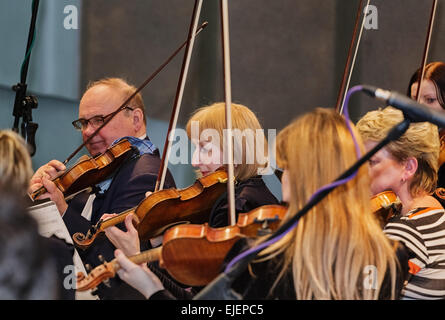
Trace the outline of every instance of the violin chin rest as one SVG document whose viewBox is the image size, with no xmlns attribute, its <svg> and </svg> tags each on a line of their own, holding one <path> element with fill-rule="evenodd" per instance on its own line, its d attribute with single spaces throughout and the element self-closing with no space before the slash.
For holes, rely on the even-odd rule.
<svg viewBox="0 0 445 320">
<path fill-rule="evenodd" d="M 83 233 L 78 232 L 73 235 L 73 240 L 78 241 L 84 241 L 85 239 L 85 235 L 81 234 Z"/>
</svg>

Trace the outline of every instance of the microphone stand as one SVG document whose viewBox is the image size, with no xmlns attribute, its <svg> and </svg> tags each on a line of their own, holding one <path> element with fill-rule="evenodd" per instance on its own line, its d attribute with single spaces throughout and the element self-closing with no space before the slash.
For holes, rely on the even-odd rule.
<svg viewBox="0 0 445 320">
<path fill-rule="evenodd" d="M 35 27 L 37 18 L 37 14 L 40 0 L 33 0 L 32 5 L 32 14 L 24 60 L 21 69 L 20 82 L 13 86 L 12 90 L 16 92 L 13 112 L 14 120 L 14 125 L 12 130 L 19 133 L 19 124 L 21 116 L 23 119 L 21 126 L 21 134 L 30 147 L 30 155 L 32 156 L 36 153 L 35 134 L 39 124 L 32 122 L 32 109 L 36 109 L 38 105 L 38 102 L 36 97 L 32 95 L 27 95 L 27 86 L 26 81 L 30 57 L 35 35 Z"/>
<path fill-rule="evenodd" d="M 243 299 L 240 295 L 231 288 L 232 282 L 243 273 L 247 267 L 249 262 L 255 258 L 262 248 L 251 252 L 237 262 L 227 271 L 222 273 L 195 296 L 194 300 L 230 300 Z M 334 181 L 344 180 L 355 172 L 376 153 L 390 142 L 396 140 L 402 136 L 409 127 L 411 121 L 405 116 L 404 120 L 392 128 L 386 137 L 355 163 L 338 178 Z M 269 239 L 275 238 L 283 234 L 296 225 L 297 221 L 331 192 L 337 186 L 332 186 L 334 187 L 323 190 L 312 197 L 310 201 L 295 215 L 272 234 Z"/>
</svg>

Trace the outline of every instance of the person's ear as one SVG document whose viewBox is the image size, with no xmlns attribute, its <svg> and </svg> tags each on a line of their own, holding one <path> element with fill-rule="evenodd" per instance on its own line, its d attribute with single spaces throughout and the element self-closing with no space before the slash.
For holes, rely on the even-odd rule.
<svg viewBox="0 0 445 320">
<path fill-rule="evenodd" d="M 418 168 L 418 162 L 416 158 L 414 157 L 409 157 L 406 161 L 405 159 L 404 173 L 402 179 L 404 179 L 406 181 L 411 179 L 415 174 Z"/>
<path fill-rule="evenodd" d="M 142 127 L 144 122 L 143 121 L 143 113 L 141 109 L 139 108 L 135 108 L 133 111 L 133 124 L 135 128 L 136 131 L 139 131 Z"/>
</svg>

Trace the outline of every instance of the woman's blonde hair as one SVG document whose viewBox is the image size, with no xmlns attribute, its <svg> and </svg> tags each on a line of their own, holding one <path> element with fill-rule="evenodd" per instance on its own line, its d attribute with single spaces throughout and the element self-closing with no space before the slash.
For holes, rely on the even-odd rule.
<svg viewBox="0 0 445 320">
<path fill-rule="evenodd" d="M 438 163 L 440 148 L 440 144 L 438 131 L 438 127 L 425 121 L 421 123 L 411 123 L 408 129 L 398 140 L 390 142 L 385 148 L 400 163 L 411 157 L 417 158 L 418 168 L 410 184 L 409 189 L 411 196 L 417 196 L 425 192 L 430 193 L 434 192 L 437 182 Z M 392 107 L 385 108 L 369 112 L 357 122 L 357 128 L 364 141 L 368 141 L 379 142 L 386 137 L 389 131 L 397 124 L 403 121 L 404 117 L 402 112 Z"/>
<path fill-rule="evenodd" d="M 16 190 L 21 193 L 26 192 L 30 180 L 33 173 L 31 159 L 26 143 L 23 138 L 16 133 L 10 130 L 0 130 L 0 188 L 6 188 Z"/>
<path fill-rule="evenodd" d="M 371 211 L 370 204 L 370 183 L 368 175 L 368 168 L 364 164 L 353 179 L 335 189 L 298 221 L 298 225 L 282 239 L 262 252 L 262 260 L 274 257 L 281 253 L 285 253 L 280 274 L 275 285 L 291 266 L 297 299 L 377 299 L 385 276 L 389 272 L 391 279 L 392 297 L 395 297 L 395 287 L 397 263 L 394 250 Z M 304 206 L 315 191 L 335 180 L 357 160 L 355 146 L 344 119 L 333 110 L 319 108 L 298 118 L 280 132 L 277 138 L 277 164 L 287 172 L 290 189 L 290 195 L 288 215 L 284 222 Z M 375 266 L 377 272 L 375 282 L 376 286 L 371 288 L 365 283 L 368 266 Z M 359 136 L 358 142 L 362 153 L 364 148 Z"/>
<path fill-rule="evenodd" d="M 240 181 L 246 180 L 260 173 L 260 171 L 268 166 L 267 154 L 268 150 L 268 144 L 263 129 L 254 113 L 247 107 L 243 105 L 232 103 L 231 107 L 232 123 L 232 127 L 234 139 L 233 147 L 235 168 L 235 178 Z M 219 147 L 223 152 L 227 150 L 226 145 L 226 141 L 224 132 L 226 128 L 225 107 L 225 103 L 220 102 L 198 109 L 189 120 L 186 126 L 187 133 L 189 138 L 193 138 L 192 126 L 193 122 L 199 123 L 199 130 L 197 138 L 201 137 L 201 133 L 205 130 L 210 129 L 216 130 L 219 140 Z M 265 157 L 258 157 L 259 153 Z M 237 157 L 240 161 L 235 161 Z M 261 150 L 256 149 L 261 147 Z"/>
</svg>

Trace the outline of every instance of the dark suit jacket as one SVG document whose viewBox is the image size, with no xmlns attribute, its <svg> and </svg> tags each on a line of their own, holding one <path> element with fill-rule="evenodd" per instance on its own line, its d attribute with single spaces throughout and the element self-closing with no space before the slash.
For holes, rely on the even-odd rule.
<svg viewBox="0 0 445 320">
<path fill-rule="evenodd" d="M 71 236 L 76 232 L 80 232 L 86 234 L 90 227 L 98 222 L 101 216 L 105 213 L 120 213 L 126 210 L 137 206 L 145 197 L 145 192 L 154 190 L 160 165 L 160 161 L 159 153 L 152 154 L 145 154 L 141 156 L 127 160 L 116 172 L 108 189 L 104 194 L 96 194 L 96 198 L 93 203 L 93 210 L 90 222 L 80 215 L 90 194 L 82 193 L 73 198 L 70 202 L 68 208 L 63 217 L 65 223 Z M 95 240 L 92 246 L 85 250 L 78 249 L 79 254 L 85 264 L 89 264 L 93 268 L 103 263 L 98 258 L 99 254 L 107 261 L 114 259 L 114 252 L 115 248 L 109 240 L 103 234 L 103 236 Z M 99 286 L 97 293 L 101 299 L 134 299 L 143 297 L 133 289 L 116 277 L 110 281 L 111 285 L 110 289 L 103 285 Z M 165 181 L 165 189 L 176 187 L 172 175 L 168 171 Z M 121 225 L 117 227 L 125 229 L 125 226 Z"/>
</svg>

